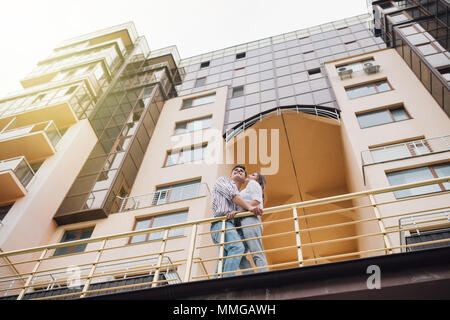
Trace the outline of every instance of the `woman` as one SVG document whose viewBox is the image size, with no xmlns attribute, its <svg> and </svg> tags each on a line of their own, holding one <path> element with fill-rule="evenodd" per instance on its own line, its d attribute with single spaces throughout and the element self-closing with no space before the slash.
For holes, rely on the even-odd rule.
<svg viewBox="0 0 450 320">
<path fill-rule="evenodd" d="M 246 180 L 247 184 L 246 188 L 241 191 L 240 194 L 243 199 L 252 206 L 257 206 L 259 205 L 262 210 L 264 201 L 264 194 L 266 186 L 266 179 L 261 173 L 257 172 L 247 176 Z M 262 236 L 263 227 L 260 225 L 245 227 L 249 225 L 260 224 L 261 220 L 260 216 L 253 215 L 251 216 L 240 218 L 240 225 L 244 228 L 240 229 L 243 240 Z M 258 238 L 259 239 L 247 240 L 244 243 L 247 252 L 258 252 L 263 250 L 262 240 Z M 267 266 L 267 260 L 264 252 L 252 254 L 252 257 L 256 267 L 262 267 Z M 240 264 L 240 269 L 247 269 L 252 267 L 249 261 L 243 257 Z M 268 268 L 260 268 L 257 272 L 268 271 Z M 247 271 L 243 273 L 253 273 L 253 271 Z"/>
</svg>

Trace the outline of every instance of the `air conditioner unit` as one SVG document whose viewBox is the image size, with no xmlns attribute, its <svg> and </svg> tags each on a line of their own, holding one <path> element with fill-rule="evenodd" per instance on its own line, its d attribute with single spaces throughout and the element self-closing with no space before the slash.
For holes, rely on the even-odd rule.
<svg viewBox="0 0 450 320">
<path fill-rule="evenodd" d="M 379 72 L 380 67 L 381 66 L 374 62 L 365 62 L 363 65 L 363 67 L 364 71 L 368 74 L 373 74 Z"/>
<path fill-rule="evenodd" d="M 339 77 L 340 75 L 341 80 L 347 78 L 351 78 L 352 76 L 353 69 L 345 67 L 339 67 L 337 70 Z"/>
</svg>

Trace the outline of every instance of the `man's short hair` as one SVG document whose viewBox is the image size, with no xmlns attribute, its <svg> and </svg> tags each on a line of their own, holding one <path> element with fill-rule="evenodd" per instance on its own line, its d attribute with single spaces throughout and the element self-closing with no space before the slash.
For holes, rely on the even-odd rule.
<svg viewBox="0 0 450 320">
<path fill-rule="evenodd" d="M 245 175 L 247 176 L 247 174 L 245 166 L 241 165 L 237 165 L 234 167 L 233 168 L 231 172 L 233 172 L 236 168 L 240 168 L 244 170 Z"/>
</svg>

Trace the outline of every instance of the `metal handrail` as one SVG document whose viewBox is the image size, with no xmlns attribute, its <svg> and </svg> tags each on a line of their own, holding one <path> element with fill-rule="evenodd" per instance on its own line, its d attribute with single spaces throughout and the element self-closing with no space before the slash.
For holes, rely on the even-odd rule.
<svg viewBox="0 0 450 320">
<path fill-rule="evenodd" d="M 4 160 L 0 160 L 0 166 L 4 161 L 4 163 L 13 161 L 18 160 L 17 165 L 13 168 L 9 168 L 2 170 L 0 168 L 0 172 L 10 170 L 16 175 L 24 186 L 26 187 L 33 177 L 34 177 L 35 173 L 34 171 L 28 162 L 25 156 L 19 156 L 17 157 L 16 157 Z M 21 163 L 25 163 L 25 164 L 30 174 L 31 172 L 31 177 L 27 177 L 26 175 L 24 176 L 30 179 L 25 179 L 21 178 L 17 176 L 17 171 L 20 166 Z"/>
<path fill-rule="evenodd" d="M 170 203 L 177 201 L 182 201 L 204 196 L 210 195 L 209 187 L 208 187 L 207 183 L 198 183 L 200 184 L 195 184 L 165 189 L 160 190 L 152 193 L 143 194 L 129 197 L 125 197 L 115 196 L 122 201 L 121 208 L 120 206 L 119 212 L 130 210 L 134 210 L 142 208 L 165 204 Z M 186 189 L 191 189 L 195 188 L 196 186 L 198 189 L 195 196 L 190 196 L 182 199 L 170 200 L 169 197 L 175 192 L 181 192 Z M 141 200 L 137 200 L 143 198 L 150 199 L 149 205 L 141 205 Z M 166 193 L 164 200 L 160 202 L 161 198 L 160 197 L 164 192 Z M 132 207 L 127 207 L 128 201 L 132 201 L 133 203 Z M 206 192 L 201 192 L 204 187 L 206 185 Z"/>
<path fill-rule="evenodd" d="M 433 154 L 440 152 L 450 151 L 450 134 L 445 136 L 425 139 L 420 139 L 399 143 L 388 145 L 361 151 L 362 165 L 365 166 L 384 162 L 397 160 L 409 158 L 426 155 Z M 388 150 L 388 149 L 403 146 L 408 150 L 408 146 L 416 147 L 418 143 L 419 143 L 428 148 L 428 152 L 414 155 L 410 152 L 408 156 L 402 156 L 391 158 L 384 160 L 376 161 L 371 154 L 373 151 Z M 435 141 L 443 141 L 443 145 L 442 148 L 436 148 L 436 144 L 431 144 Z"/>
<path fill-rule="evenodd" d="M 406 247 L 414 247 L 431 243 L 440 244 L 450 240 L 446 239 L 431 241 L 415 244 L 394 246 L 390 244 L 389 235 L 410 229 L 414 231 L 415 227 L 399 229 L 386 230 L 384 222 L 395 217 L 411 215 L 423 211 L 396 213 L 392 215 L 380 215 L 379 207 L 384 205 L 436 196 L 448 196 L 449 192 L 423 195 L 408 199 L 391 200 L 384 202 L 376 202 L 374 196 L 403 189 L 439 183 L 450 182 L 450 176 L 441 178 L 358 192 L 282 205 L 264 209 L 264 215 L 293 211 L 293 216 L 281 219 L 269 219 L 261 224 L 274 223 L 282 220 L 292 222 L 295 226 L 294 230 L 257 237 L 269 241 L 274 237 L 280 236 L 295 235 L 295 244 L 286 246 L 281 248 L 277 247 L 264 251 L 269 254 L 281 250 L 292 249 L 298 251 L 298 260 L 270 265 L 269 268 L 282 267 L 302 266 L 308 262 L 326 262 L 331 258 L 348 259 L 354 259 L 355 255 L 374 254 L 387 254 Z M 171 267 L 184 268 L 183 282 L 193 281 L 198 278 L 204 278 L 208 279 L 212 276 L 221 276 L 231 272 L 222 272 L 221 266 L 217 272 L 208 273 L 204 264 L 213 264 L 217 260 L 220 266 L 226 258 L 239 257 L 247 254 L 224 257 L 221 253 L 218 257 L 214 255 L 210 258 L 203 256 L 200 260 L 196 255 L 197 250 L 208 250 L 208 247 L 221 247 L 225 244 L 244 240 L 239 240 L 228 242 L 223 241 L 217 245 L 205 245 L 204 241 L 197 244 L 198 237 L 211 234 L 197 229 L 201 226 L 208 227 L 211 222 L 222 221 L 223 225 L 227 217 L 217 217 L 185 222 L 171 225 L 132 231 L 93 238 L 55 244 L 0 253 L 0 258 L 9 258 L 13 263 L 14 267 L 28 265 L 35 262 L 34 270 L 23 271 L 16 276 L 26 280 L 24 285 L 6 289 L 0 289 L 0 293 L 9 290 L 9 292 L 20 290 L 18 299 L 22 299 L 29 288 L 33 288 L 33 279 L 50 270 L 44 268 L 46 263 L 58 259 L 67 259 L 74 255 L 51 257 L 47 256 L 50 250 L 66 246 L 75 246 L 80 244 L 101 243 L 100 248 L 92 248 L 88 251 L 77 253 L 76 255 L 91 254 L 96 253 L 96 259 L 82 265 L 91 266 L 91 271 L 88 276 L 82 278 L 86 280 L 83 291 L 49 297 L 54 298 L 72 296 L 78 296 L 83 297 L 87 294 L 121 288 L 137 288 L 142 285 L 168 283 L 165 279 L 160 281 L 156 275 L 153 282 L 114 287 L 106 289 L 89 290 L 91 280 L 100 275 L 96 271 L 98 264 L 153 255 L 158 257 L 158 262 L 154 269 L 159 270 L 168 266 L 162 263 L 162 257 L 174 252 L 185 252 L 180 260 L 172 261 Z M 307 258 L 302 256 L 302 249 L 311 248 L 315 246 L 344 241 L 357 241 L 369 237 L 383 237 L 383 246 L 366 250 L 361 248 L 356 252 L 343 253 L 317 257 Z M 304 243 L 301 236 L 306 232 L 353 224 L 365 223 L 369 221 L 378 223 L 378 228 L 374 231 L 314 242 Z M 299 220 L 326 214 L 337 214 L 344 211 L 355 212 L 363 207 L 372 208 L 375 214 L 369 219 L 363 219 L 311 228 L 300 228 Z M 297 213 L 299 209 L 349 200 L 358 199 L 362 197 L 368 197 L 370 205 L 362 206 L 355 206 L 347 208 L 303 215 Z M 147 246 L 144 255 L 130 257 L 121 255 L 119 259 L 112 259 L 102 260 L 102 253 L 110 250 L 125 249 L 129 246 L 145 246 L 153 245 L 158 242 L 162 244 L 160 249 L 155 249 L 149 255 Z M 163 232 L 164 236 L 157 241 L 127 244 L 121 244 L 114 241 L 115 246 L 105 246 L 108 241 L 124 239 L 139 235 L 147 234 L 153 232 Z M 169 231 L 181 228 L 191 228 L 190 234 L 184 242 L 185 236 L 169 237 Z M 32 253 L 37 254 L 41 253 L 39 258 L 22 261 L 16 259 L 21 255 Z M 179 250 L 165 248 L 168 241 L 178 241 L 184 247 Z M 193 264 L 203 264 L 203 275 L 193 274 Z M 250 211 L 236 215 L 236 217 L 251 216 Z M 429 211 L 438 210 L 432 207 L 433 201 L 429 201 Z M 447 210 L 450 206 L 438 208 Z M 262 267 L 256 267 L 251 270 L 258 270 Z M 9 265 L 0 265 L 1 268 Z"/>
<path fill-rule="evenodd" d="M 13 136 L 10 138 L 15 138 L 26 135 L 32 133 L 33 127 L 47 123 L 47 125 L 41 130 L 35 132 L 45 132 L 52 126 L 54 126 L 55 131 L 57 132 L 60 137 L 61 135 L 53 120 L 48 120 L 46 121 L 45 121 L 29 125 L 21 127 L 18 127 L 7 130 L 2 131 L 0 135 L 0 141 L 5 139 L 1 139 L 1 135 L 10 132 L 21 130 L 28 128 L 30 128 L 31 129 L 27 132 L 23 134 L 17 136 Z"/>
<path fill-rule="evenodd" d="M 291 106 L 286 106 L 276 107 L 265 111 L 248 118 L 233 127 L 225 132 L 223 136 L 226 141 L 228 141 L 237 135 L 258 122 L 271 115 L 275 113 L 278 115 L 284 111 L 295 111 L 298 113 L 300 112 L 333 119 L 340 121 L 340 110 L 334 108 L 326 107 L 315 105 L 293 105 Z"/>
</svg>

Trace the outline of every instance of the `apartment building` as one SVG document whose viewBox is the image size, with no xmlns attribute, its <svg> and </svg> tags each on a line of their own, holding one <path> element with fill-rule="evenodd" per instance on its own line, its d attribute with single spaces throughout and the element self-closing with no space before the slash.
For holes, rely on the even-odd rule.
<svg viewBox="0 0 450 320">
<path fill-rule="evenodd" d="M 183 59 L 174 47 L 150 51 L 144 37 L 138 35 L 132 22 L 64 41 L 22 81 L 23 92 L 0 99 L 0 204 L 2 212 L 0 231 L 0 295 L 5 299 L 122 299 L 133 298 L 200 299 L 207 298 L 260 299 L 418 297 L 422 294 L 449 298 L 448 249 L 449 229 L 450 127 L 445 98 L 424 83 L 401 51 L 377 31 L 376 15 L 366 14 Z M 270 271 L 245 274 L 223 278 L 223 245 L 214 245 L 209 228 L 212 221 L 225 221 L 212 216 L 211 191 L 218 176 L 228 176 L 233 165 L 244 164 L 249 173 L 259 171 L 267 177 L 262 240 Z M 382 270 L 381 290 L 369 290 L 367 267 L 376 265 Z M 408 11 L 404 2 L 389 2 L 389 7 Z M 388 4 L 375 1 L 372 6 L 381 12 Z M 415 20 L 401 27 L 416 26 Z M 252 262 L 250 253 L 242 256 Z M 432 272 L 436 277 L 423 276 Z"/>
</svg>

